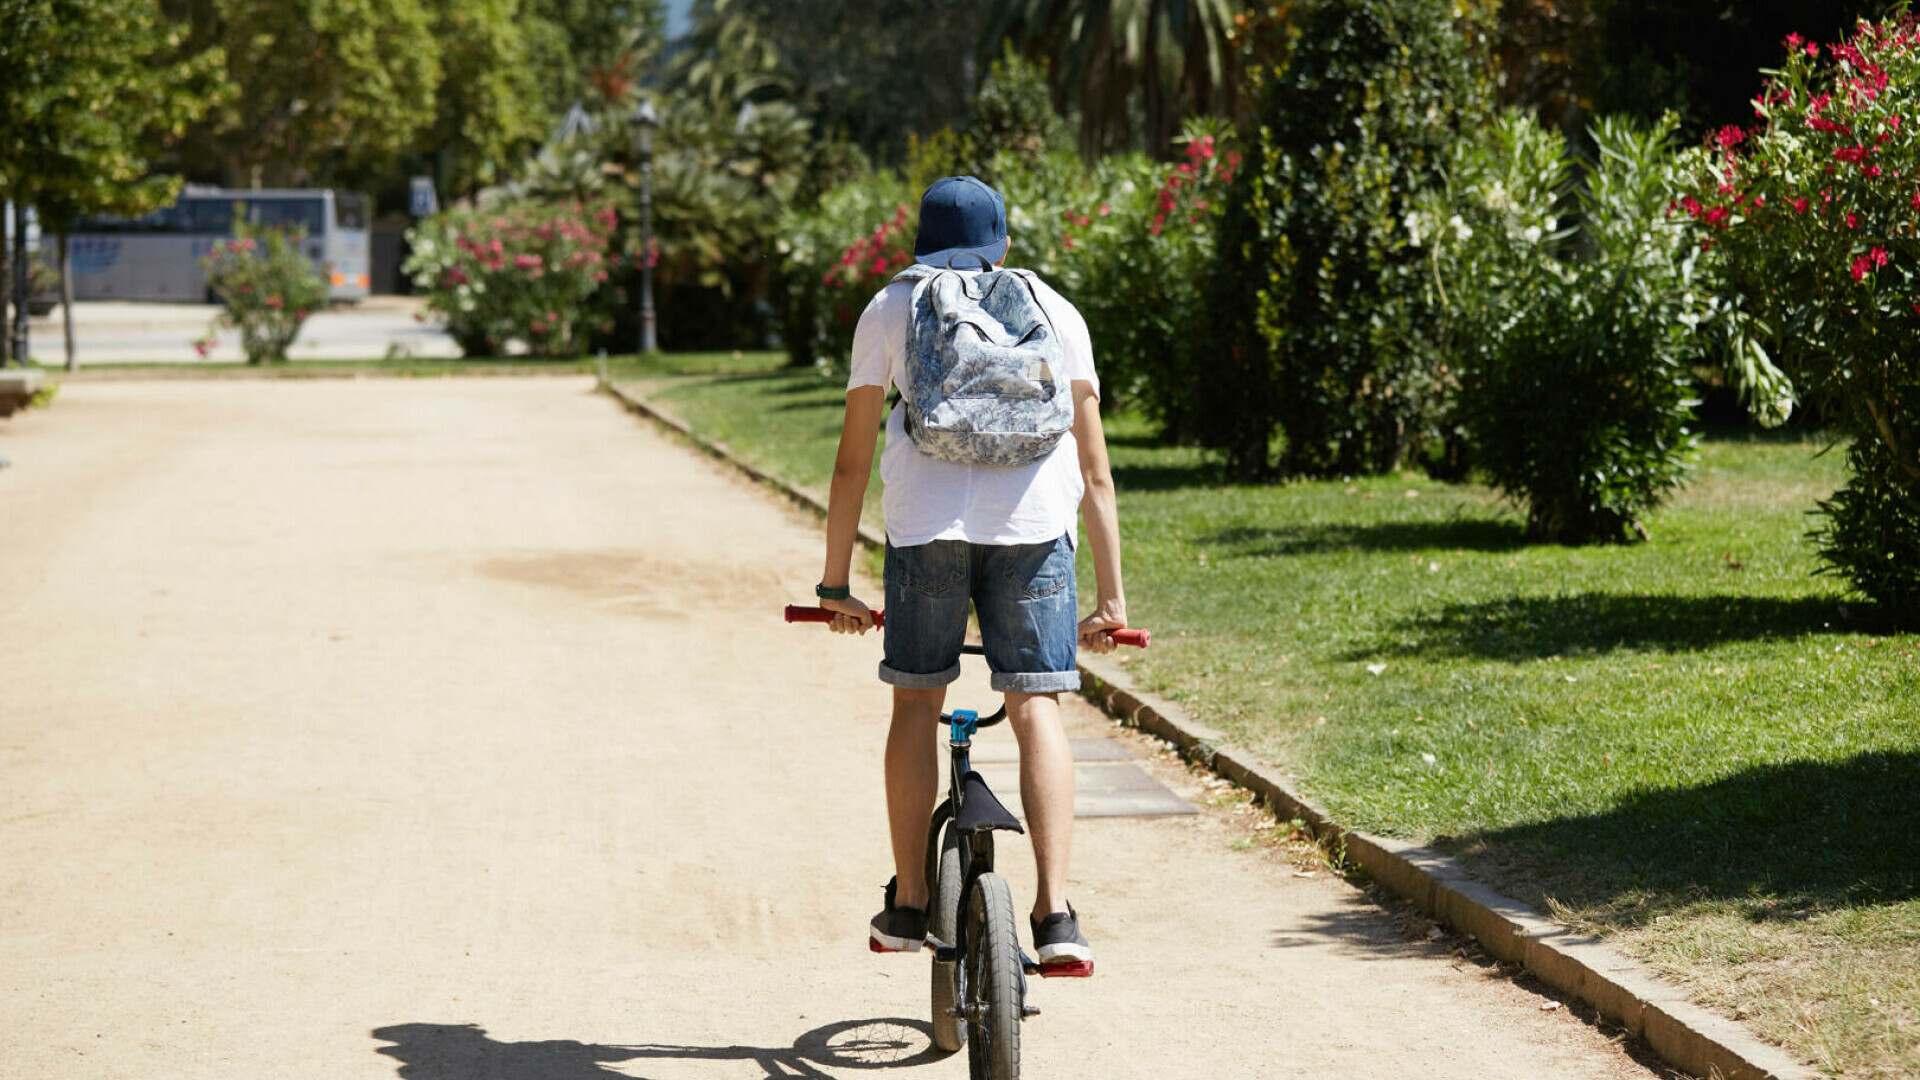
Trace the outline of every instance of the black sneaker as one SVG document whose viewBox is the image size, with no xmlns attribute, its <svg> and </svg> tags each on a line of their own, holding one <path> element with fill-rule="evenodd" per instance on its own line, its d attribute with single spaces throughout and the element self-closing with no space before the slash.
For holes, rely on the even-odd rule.
<svg viewBox="0 0 1920 1080">
<path fill-rule="evenodd" d="M 925 910 L 895 906 L 897 878 L 893 878 L 885 886 L 885 908 L 872 918 L 870 925 L 870 951 L 877 953 L 918 952 L 926 940 L 928 917 Z"/>
<path fill-rule="evenodd" d="M 1077 915 L 1069 902 L 1067 913 L 1051 913 L 1042 919 L 1030 920 L 1033 938 L 1043 977 L 1064 976 L 1090 976 L 1093 972 L 1090 946 L 1078 928 Z"/>
</svg>

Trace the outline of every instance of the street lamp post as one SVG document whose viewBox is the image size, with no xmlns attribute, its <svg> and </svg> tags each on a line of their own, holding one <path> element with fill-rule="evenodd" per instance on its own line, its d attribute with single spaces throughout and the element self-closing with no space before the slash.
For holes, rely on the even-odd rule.
<svg viewBox="0 0 1920 1080">
<path fill-rule="evenodd" d="M 640 258 L 641 274 L 640 318 L 640 352 L 646 354 L 657 351 L 657 344 L 651 275 L 652 259 L 650 176 L 653 133 L 660 123 L 649 99 L 643 97 L 628 119 L 633 150 L 638 161 L 640 182 L 641 230 Z"/>
</svg>

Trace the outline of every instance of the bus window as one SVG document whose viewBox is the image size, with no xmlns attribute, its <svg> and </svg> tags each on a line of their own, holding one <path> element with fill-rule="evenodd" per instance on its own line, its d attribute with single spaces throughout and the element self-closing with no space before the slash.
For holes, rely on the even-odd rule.
<svg viewBox="0 0 1920 1080">
<path fill-rule="evenodd" d="M 181 214 L 185 231 L 198 234 L 225 235 L 231 233 L 236 213 L 241 204 L 237 200 L 216 198 L 203 198 L 182 201 Z"/>
<path fill-rule="evenodd" d="M 177 206 L 166 206 L 138 218 L 127 218 L 109 215 L 78 219 L 72 227 L 72 233 L 168 233 L 181 231 L 180 213 Z"/>
<path fill-rule="evenodd" d="M 248 200 L 248 221 L 254 225 L 283 229 L 299 227 L 310 237 L 317 237 L 325 234 L 324 205 L 320 198 L 253 198 Z"/>
<path fill-rule="evenodd" d="M 336 192 L 334 197 L 336 221 L 338 227 L 343 230 L 361 231 L 367 229 L 367 210 L 365 197 L 357 193 Z"/>
</svg>

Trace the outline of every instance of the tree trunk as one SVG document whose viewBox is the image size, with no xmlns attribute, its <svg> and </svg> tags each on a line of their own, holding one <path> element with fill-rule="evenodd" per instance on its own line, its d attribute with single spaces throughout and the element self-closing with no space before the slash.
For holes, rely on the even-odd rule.
<svg viewBox="0 0 1920 1080">
<path fill-rule="evenodd" d="M 69 233 L 63 228 L 57 238 L 65 359 L 65 369 L 70 372 L 78 371 L 73 328 L 72 311 L 73 297 Z"/>
<path fill-rule="evenodd" d="M 11 289 L 4 285 L 11 282 L 11 246 L 8 240 L 8 224 L 11 220 L 12 206 L 11 202 L 0 203 L 0 369 L 6 369 L 11 358 L 10 335 L 7 331 L 10 326 L 10 301 Z"/>
<path fill-rule="evenodd" d="M 30 273 L 23 208 L 16 204 L 15 213 L 13 281 L 12 285 L 14 308 L 11 331 L 13 356 L 17 365 L 25 367 L 29 354 L 28 308 L 30 296 Z"/>
</svg>

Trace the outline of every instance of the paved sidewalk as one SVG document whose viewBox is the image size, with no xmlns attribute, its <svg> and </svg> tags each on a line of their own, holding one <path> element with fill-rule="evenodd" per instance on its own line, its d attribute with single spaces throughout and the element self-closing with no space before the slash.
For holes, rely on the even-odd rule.
<svg viewBox="0 0 1920 1080">
<path fill-rule="evenodd" d="M 778 606 L 807 595 L 820 561 L 818 526 L 637 422 L 576 379 L 73 382 L 53 406 L 0 425 L 0 668 L 0 1072 L 25 1078 L 220 1077 L 556 1080 L 863 1075 L 843 1059 L 862 1040 L 900 1039 L 898 1077 L 963 1077 L 966 1058 L 925 1055 L 926 960 L 868 954 L 863 932 L 887 875 L 879 763 L 886 696 L 873 677 L 878 644 L 781 624 Z M 1032 1078 L 1624 1078 L 1650 1075 L 1564 1009 L 1415 939 L 1342 881 L 1302 876 L 1281 852 L 1233 849 L 1248 819 L 1212 810 L 1193 817 L 1078 821 L 1073 892 L 1100 957 L 1095 980 L 1036 983 L 1024 1051 Z M 1024 844 L 1002 847 L 1020 904 L 1032 895 Z M 1185 770 L 1161 758 L 1148 766 L 1183 795 L 1205 799 Z M 1076 701 L 1073 734 L 1112 735 L 1103 718 Z M 985 700 L 984 679 L 971 673 L 956 698 Z"/>
</svg>

